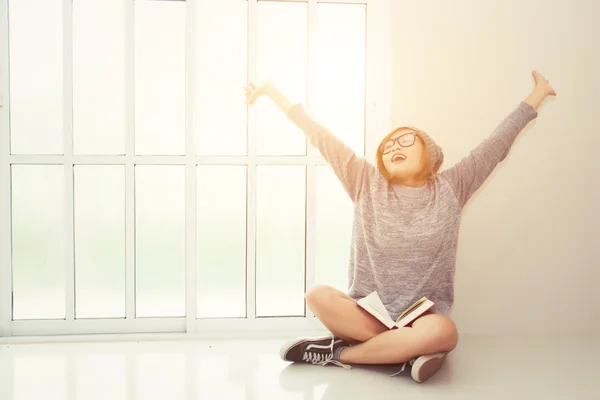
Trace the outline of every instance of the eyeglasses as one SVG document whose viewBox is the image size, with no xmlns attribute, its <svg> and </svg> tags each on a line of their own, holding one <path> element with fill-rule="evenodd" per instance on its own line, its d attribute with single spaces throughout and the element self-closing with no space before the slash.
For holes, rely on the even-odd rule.
<svg viewBox="0 0 600 400">
<path fill-rule="evenodd" d="M 390 152 L 394 147 L 395 143 L 397 143 L 403 147 L 408 147 L 412 146 L 415 142 L 416 137 L 415 133 L 408 133 L 392 139 L 387 140 L 380 145 L 380 150 L 382 154 L 386 154 Z"/>
</svg>

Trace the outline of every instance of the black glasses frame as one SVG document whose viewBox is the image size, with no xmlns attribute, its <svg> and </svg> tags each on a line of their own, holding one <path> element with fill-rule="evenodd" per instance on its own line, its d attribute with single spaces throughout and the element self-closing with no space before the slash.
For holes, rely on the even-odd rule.
<svg viewBox="0 0 600 400">
<path fill-rule="evenodd" d="M 380 145 L 380 150 L 382 154 L 388 154 L 393 148 L 396 142 L 397 143 L 402 147 L 408 147 L 413 146 L 416 140 L 416 134 L 412 132 L 410 132 L 392 139 L 389 139 L 384 142 Z M 408 137 L 406 136 L 410 136 L 412 137 L 412 141 L 408 144 L 404 145 L 401 143 L 401 139 Z M 386 148 L 390 150 L 386 151 L 385 150 Z"/>
</svg>

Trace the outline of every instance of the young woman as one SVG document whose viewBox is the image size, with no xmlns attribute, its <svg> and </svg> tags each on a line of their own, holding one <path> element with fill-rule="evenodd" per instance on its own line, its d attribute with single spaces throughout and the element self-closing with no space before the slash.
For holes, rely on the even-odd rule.
<svg viewBox="0 0 600 400">
<path fill-rule="evenodd" d="M 334 135 L 307 115 L 300 104 L 293 105 L 273 85 L 266 83 L 258 87 L 252 84 L 246 89 L 247 103 L 251 104 L 265 94 L 299 127 L 331 166 L 354 204 L 354 218 L 350 264 L 350 278 L 348 295 L 329 286 L 315 286 L 305 294 L 308 306 L 333 335 L 328 337 L 295 339 L 282 347 L 281 356 L 285 361 L 304 362 L 321 365 L 332 364 L 348 368 L 348 364 L 403 364 L 402 371 L 409 364 L 412 379 L 423 383 L 440 369 L 447 353 L 456 347 L 458 339 L 456 326 L 448 316 L 452 307 L 457 243 L 462 209 L 499 163 L 504 160 L 517 136 L 530 121 L 536 118 L 538 109 L 547 96 L 556 94 L 546 79 L 534 70 L 535 89 L 500 124 L 493 133 L 468 155 L 451 168 L 438 172 L 443 160 L 443 151 L 424 131 L 407 127 L 397 128 L 383 138 L 376 154 L 377 165 L 373 165 L 357 155 Z M 414 302 L 424 296 L 437 303 L 430 311 L 416 320 L 408 327 L 390 330 L 357 305 L 356 301 L 376 290 L 393 319 Z"/>
</svg>

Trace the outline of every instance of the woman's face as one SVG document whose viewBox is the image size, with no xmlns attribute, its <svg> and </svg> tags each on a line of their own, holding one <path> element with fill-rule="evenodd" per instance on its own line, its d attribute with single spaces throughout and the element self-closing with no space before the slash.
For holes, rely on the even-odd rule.
<svg viewBox="0 0 600 400">
<path fill-rule="evenodd" d="M 382 143 L 380 149 L 382 153 L 382 159 L 387 172 L 391 176 L 393 181 L 403 181 L 413 179 L 417 177 L 421 174 L 423 166 L 423 158 L 425 147 L 422 139 L 418 136 L 414 130 L 407 128 L 396 132 L 387 140 Z"/>
</svg>

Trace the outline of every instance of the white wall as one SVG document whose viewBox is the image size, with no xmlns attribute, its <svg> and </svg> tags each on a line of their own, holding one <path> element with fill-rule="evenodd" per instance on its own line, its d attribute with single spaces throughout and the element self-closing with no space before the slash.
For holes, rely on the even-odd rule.
<svg viewBox="0 0 600 400">
<path fill-rule="evenodd" d="M 524 0 L 487 1 L 469 0 L 401 1 L 394 1 L 392 27 L 393 64 L 392 125 L 415 125 L 429 132 L 442 146 L 446 154 L 445 169 L 457 162 L 490 133 L 495 127 L 533 88 L 531 69 L 538 69 L 550 80 L 559 95 L 543 104 L 538 118 L 523 131 L 508 157 L 466 207 L 461 230 L 457 263 L 455 306 L 452 315 L 461 333 L 526 332 L 600 332 L 600 220 L 598 207 L 600 203 L 600 74 L 600 2 L 593 0 L 568 1 Z M 368 137 L 371 144 L 380 138 Z"/>
</svg>

